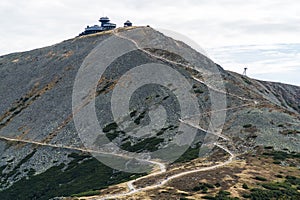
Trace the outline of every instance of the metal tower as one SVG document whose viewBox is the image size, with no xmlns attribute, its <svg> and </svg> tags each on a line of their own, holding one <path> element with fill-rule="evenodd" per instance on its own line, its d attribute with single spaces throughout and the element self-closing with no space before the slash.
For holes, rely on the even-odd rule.
<svg viewBox="0 0 300 200">
<path fill-rule="evenodd" d="M 247 69 L 249 68 L 244 68 L 244 70 L 243 75 L 246 76 L 247 76 Z"/>
</svg>

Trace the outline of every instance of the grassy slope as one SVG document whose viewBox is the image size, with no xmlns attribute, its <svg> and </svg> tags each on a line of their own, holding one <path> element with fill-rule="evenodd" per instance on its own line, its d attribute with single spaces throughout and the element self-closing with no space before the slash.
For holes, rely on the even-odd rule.
<svg viewBox="0 0 300 200">
<path fill-rule="evenodd" d="M 239 156 L 239 159 L 227 166 L 203 173 L 196 173 L 185 176 L 172 181 L 167 185 L 163 187 L 134 195 L 126 198 L 141 199 L 146 199 L 150 197 L 154 200 L 167 199 L 201 199 L 224 200 L 243 199 L 256 200 L 285 199 L 296 200 L 300 199 L 300 176 L 299 172 L 300 160 L 300 155 L 299 153 L 276 151 L 270 148 L 264 149 L 260 148 L 255 152 Z M 185 162 L 185 166 L 190 164 Z"/>
<path fill-rule="evenodd" d="M 133 174 L 122 172 L 115 172 L 110 168 L 102 164 L 94 158 L 85 155 L 71 154 L 74 159 L 68 166 L 62 165 L 53 167 L 41 174 L 37 175 L 33 175 L 28 179 L 23 179 L 8 189 L 0 192 L 0 200 L 21 199 L 47 199 L 58 196 L 70 196 L 77 193 L 93 190 L 97 190 L 105 188 L 109 185 L 120 183 L 135 177 Z"/>
</svg>

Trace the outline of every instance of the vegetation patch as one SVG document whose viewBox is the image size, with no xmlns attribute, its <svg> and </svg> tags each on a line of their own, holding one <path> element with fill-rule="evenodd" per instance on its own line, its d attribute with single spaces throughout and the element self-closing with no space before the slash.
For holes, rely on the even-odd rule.
<svg viewBox="0 0 300 200">
<path fill-rule="evenodd" d="M 245 198 L 255 200 L 259 200 L 280 199 L 291 199 L 291 200 L 295 199 L 300 199 L 300 194 L 297 190 L 297 185 L 298 187 L 300 182 L 298 182 L 300 179 L 295 177 L 287 177 L 285 181 L 283 182 L 277 182 L 273 183 L 273 182 L 269 183 L 265 183 L 261 185 L 264 188 L 254 188 L 250 190 L 251 193 L 242 195 Z M 297 180 L 296 181 L 296 182 L 293 181 Z"/>
<path fill-rule="evenodd" d="M 251 85 L 252 83 L 250 80 L 244 77 L 242 77 L 243 81 L 248 84 Z"/>
<path fill-rule="evenodd" d="M 118 137 L 122 132 L 123 134 L 123 132 L 118 130 L 118 125 L 114 122 L 112 123 L 111 123 L 107 125 L 103 128 L 103 132 L 105 133 L 107 138 L 111 141 Z"/>
<path fill-rule="evenodd" d="M 253 178 L 256 180 L 261 181 L 267 181 L 267 179 L 261 176 L 257 176 Z"/>
<path fill-rule="evenodd" d="M 3 178 L 4 176 L 3 183 L 7 182 L 8 178 L 13 176 L 19 173 L 18 171 L 20 167 L 30 159 L 36 152 L 36 150 L 33 151 L 20 161 L 13 170 L 6 174 L 3 174 L 2 171 L 4 168 L 1 170 L 2 176 Z"/>
<path fill-rule="evenodd" d="M 242 127 L 246 130 L 243 131 L 250 133 L 254 133 L 258 131 L 257 127 L 252 125 L 253 124 L 247 124 Z M 254 135 L 250 136 L 253 137 L 253 136 Z"/>
<path fill-rule="evenodd" d="M 170 125 L 170 126 L 163 128 L 155 135 L 159 136 L 163 135 L 167 130 L 174 130 L 178 128 L 178 126 Z"/>
<path fill-rule="evenodd" d="M 243 183 L 242 188 L 245 189 L 249 189 L 248 185 L 245 183 Z"/>
<path fill-rule="evenodd" d="M 186 152 L 177 159 L 174 163 L 181 163 L 188 162 L 195 159 L 199 157 L 200 144 L 198 144 L 194 147 L 189 147 Z"/>
<path fill-rule="evenodd" d="M 17 182 L 11 187 L 0 192 L 0 200 L 21 199 L 49 199 L 58 196 L 70 196 L 74 194 L 81 194 L 86 191 L 90 192 L 105 188 L 111 185 L 127 181 L 131 178 L 132 174 L 123 172 L 117 172 L 99 162 L 98 160 L 87 155 L 71 154 L 70 156 L 74 158 L 74 160 L 70 162 L 68 166 L 63 165 L 55 166 L 43 173 L 38 175 L 34 175 L 34 170 L 30 174 L 28 179 L 24 178 Z"/>
<path fill-rule="evenodd" d="M 132 118 L 136 116 L 137 115 L 137 111 L 135 110 L 131 112 L 130 113 L 130 117 Z"/>
<path fill-rule="evenodd" d="M 279 131 L 280 134 L 287 135 L 295 135 L 300 133 L 300 131 L 294 130 L 282 130 L 284 131 Z"/>
<path fill-rule="evenodd" d="M 230 192 L 221 190 L 222 191 L 220 191 L 214 196 L 205 196 L 201 197 L 204 199 L 215 200 L 237 200 L 240 198 L 234 197 L 230 197 L 231 192 L 230 194 Z"/>
<path fill-rule="evenodd" d="M 7 166 L 8 165 L 4 165 L 0 167 L 0 171 L 2 175 L 3 173 L 3 171 Z"/>
<path fill-rule="evenodd" d="M 117 123 L 113 122 L 109 124 L 104 127 L 103 130 L 104 133 L 108 133 L 108 132 L 117 130 L 118 126 Z"/>
<path fill-rule="evenodd" d="M 242 127 L 246 128 L 251 128 L 252 126 L 252 124 L 247 124 Z"/>
<path fill-rule="evenodd" d="M 290 158 L 294 159 L 297 158 L 299 159 L 300 157 L 300 153 L 293 152 L 291 153 L 286 152 L 282 151 L 267 151 L 269 152 L 264 152 L 263 155 L 267 156 L 271 156 L 276 162 L 276 160 L 281 161 L 283 161 Z"/>
<path fill-rule="evenodd" d="M 201 189 L 201 193 L 207 193 L 209 189 L 211 189 L 215 188 L 215 186 L 211 184 L 207 183 L 199 183 L 199 185 L 193 188 L 193 191 L 200 191 Z"/>
<path fill-rule="evenodd" d="M 145 115 L 146 115 L 146 111 L 145 111 L 141 113 L 134 121 L 135 124 L 139 125 L 142 119 L 144 119 Z"/>
<path fill-rule="evenodd" d="M 194 93 L 199 94 L 201 94 L 205 92 L 199 88 L 195 88 L 194 91 Z"/>
<path fill-rule="evenodd" d="M 136 144 L 132 145 L 131 146 L 131 142 L 129 141 L 121 145 L 121 148 L 124 150 L 134 152 L 140 152 L 144 150 L 150 151 L 152 152 L 158 150 L 158 144 L 162 143 L 165 140 L 162 138 L 150 137 L 152 138 L 147 138 L 140 142 Z"/>
</svg>

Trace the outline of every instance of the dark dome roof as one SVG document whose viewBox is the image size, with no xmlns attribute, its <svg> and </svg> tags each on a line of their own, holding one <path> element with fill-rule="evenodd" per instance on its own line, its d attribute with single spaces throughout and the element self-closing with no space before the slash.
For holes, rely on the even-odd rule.
<svg viewBox="0 0 300 200">
<path fill-rule="evenodd" d="M 99 21 L 110 21 L 108 17 L 101 17 Z"/>
</svg>

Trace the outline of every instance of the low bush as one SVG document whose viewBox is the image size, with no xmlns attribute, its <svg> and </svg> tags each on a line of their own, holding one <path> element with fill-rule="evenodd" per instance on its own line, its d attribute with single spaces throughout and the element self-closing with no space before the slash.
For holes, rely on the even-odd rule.
<svg viewBox="0 0 300 200">
<path fill-rule="evenodd" d="M 248 185 L 245 183 L 243 183 L 242 188 L 245 189 L 249 189 Z"/>
<path fill-rule="evenodd" d="M 251 128 L 252 126 L 252 124 L 247 124 L 242 127 L 246 128 Z"/>
<path fill-rule="evenodd" d="M 260 181 L 267 181 L 267 179 L 261 176 L 257 176 L 253 178 Z"/>
<path fill-rule="evenodd" d="M 61 196 L 70 196 L 74 194 L 80 194 L 87 191 L 89 192 L 107 187 L 107 186 L 123 182 L 131 179 L 133 174 L 122 172 L 116 172 L 112 169 L 102 164 L 98 160 L 87 155 L 81 155 L 72 153 L 70 157 L 75 158 L 67 166 L 63 164 L 51 168 L 42 174 L 34 175 L 35 171 L 30 169 L 29 178 L 24 178 L 17 182 L 11 187 L 0 192 L 0 200 L 21 199 L 32 199 L 47 200 L 54 197 Z M 143 175 L 142 174 L 134 176 L 135 178 Z"/>
</svg>

